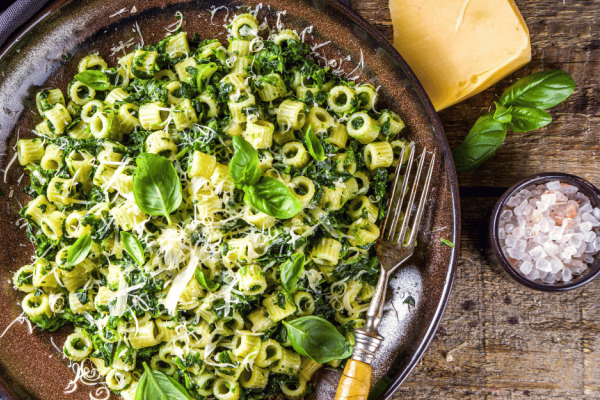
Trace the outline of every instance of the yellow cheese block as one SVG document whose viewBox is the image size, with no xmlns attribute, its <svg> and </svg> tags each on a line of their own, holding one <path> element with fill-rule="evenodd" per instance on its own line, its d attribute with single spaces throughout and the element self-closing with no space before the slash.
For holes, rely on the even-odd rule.
<svg viewBox="0 0 600 400">
<path fill-rule="evenodd" d="M 531 60 L 531 48 L 528 28 L 513 0 L 389 0 L 394 32 L 394 45 L 413 70 L 424 87 L 434 106 L 438 111 L 457 103 L 486 89 L 527 63 Z"/>
</svg>

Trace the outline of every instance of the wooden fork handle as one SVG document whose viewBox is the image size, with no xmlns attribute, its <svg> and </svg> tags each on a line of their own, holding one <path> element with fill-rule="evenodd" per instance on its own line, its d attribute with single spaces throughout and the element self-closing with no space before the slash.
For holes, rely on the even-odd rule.
<svg viewBox="0 0 600 400">
<path fill-rule="evenodd" d="M 371 381 L 372 369 L 371 365 L 356 360 L 350 359 L 347 363 L 337 389 L 335 400 L 367 400 L 369 394 Z"/>
</svg>

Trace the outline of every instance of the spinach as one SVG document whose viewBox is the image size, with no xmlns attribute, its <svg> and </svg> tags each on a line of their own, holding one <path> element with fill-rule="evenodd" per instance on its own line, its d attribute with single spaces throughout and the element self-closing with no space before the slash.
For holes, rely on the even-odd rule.
<svg viewBox="0 0 600 400">
<path fill-rule="evenodd" d="M 568 98 L 577 87 L 571 75 L 564 71 L 560 70 L 551 70 L 536 73 L 521 79 L 504 91 L 499 100 L 500 103 L 505 106 L 515 106 L 535 108 L 546 110 L 559 104 Z"/>
<path fill-rule="evenodd" d="M 445 245 L 451 248 L 454 248 L 455 247 L 453 243 L 450 241 L 446 239 L 442 238 L 441 240 L 441 244 Z"/>
<path fill-rule="evenodd" d="M 206 273 L 199 268 L 196 268 L 195 273 L 195 278 L 200 285 L 204 288 L 212 292 L 213 291 L 217 290 L 219 288 L 220 284 L 211 280 L 206 274 Z"/>
<path fill-rule="evenodd" d="M 408 304 L 410 306 L 415 307 L 416 303 L 414 298 L 412 296 L 408 296 L 403 302 L 403 304 Z"/>
<path fill-rule="evenodd" d="M 570 96 L 577 87 L 573 79 L 567 72 L 559 70 L 552 70 L 536 73 L 521 79 L 504 91 L 496 105 L 496 109 L 479 118 L 463 142 L 452 152 L 457 172 L 464 172 L 476 169 L 491 157 L 505 141 L 507 128 L 518 133 L 523 133 L 538 129 L 547 125 L 552 121 L 550 114 L 544 111 L 559 104 Z"/>
<path fill-rule="evenodd" d="M 352 353 L 352 347 L 335 327 L 334 325 L 322 318 L 313 316 L 308 316 L 295 319 L 289 322 L 283 321 L 287 329 L 288 335 L 295 351 L 301 355 L 310 358 L 319 363 L 323 364 L 333 360 L 338 360 L 348 358 Z"/>
<path fill-rule="evenodd" d="M 189 400 L 190 396 L 182 385 L 174 379 L 166 375 L 159 371 L 153 370 L 144 362 L 143 364 L 144 372 L 138 384 L 135 396 L 135 400 Z"/>
<path fill-rule="evenodd" d="M 324 161 L 327 157 L 325 156 L 325 152 L 323 146 L 311 126 L 309 126 L 306 132 L 305 137 L 305 142 L 309 153 L 312 157 L 318 161 Z"/>
<path fill-rule="evenodd" d="M 121 241 L 123 245 L 125 250 L 139 266 L 143 266 L 145 261 L 144 254 L 144 250 L 140 241 L 134 236 L 128 232 L 124 231 L 120 233 Z"/>
<path fill-rule="evenodd" d="M 88 233 L 78 238 L 73 245 L 69 248 L 68 253 L 67 259 L 66 266 L 74 266 L 82 262 L 86 258 L 90 251 L 92 243 L 91 235 Z"/>
<path fill-rule="evenodd" d="M 285 219 L 292 218 L 302 210 L 302 205 L 285 184 L 278 180 L 270 177 L 262 177 L 260 181 L 254 186 L 245 186 L 246 193 L 244 197 L 244 202 L 267 214 L 280 219 Z"/>
<path fill-rule="evenodd" d="M 261 171 L 258 166 L 259 162 L 258 154 L 251 144 L 239 136 L 235 136 L 233 139 L 233 145 L 235 152 L 229 166 L 230 168 L 230 174 L 236 187 L 242 189 L 244 185 L 255 185 L 259 180 L 261 176 Z"/>
<path fill-rule="evenodd" d="M 505 125 L 493 119 L 493 113 L 488 113 L 481 117 L 477 121 L 462 144 L 452 152 L 456 168 L 458 172 L 470 171 L 477 168 L 490 158 L 504 142 L 506 137 L 506 129 Z"/>
<path fill-rule="evenodd" d="M 280 271 L 282 285 L 287 292 L 292 292 L 297 284 L 304 270 L 305 258 L 304 254 L 293 254 L 281 267 L 281 273 Z"/>
<path fill-rule="evenodd" d="M 95 90 L 99 90 L 101 91 L 108 90 L 110 86 L 108 77 L 103 73 L 99 71 L 95 70 L 86 70 L 77 74 L 73 77 L 78 81 Z"/>
<path fill-rule="evenodd" d="M 142 153 L 136 160 L 137 168 L 133 176 L 133 189 L 135 201 L 142 212 L 155 216 L 161 215 L 167 218 L 169 224 L 171 224 L 170 214 L 178 209 L 182 201 L 182 187 L 181 182 L 171 161 L 163 157 L 150 153 Z"/>
</svg>

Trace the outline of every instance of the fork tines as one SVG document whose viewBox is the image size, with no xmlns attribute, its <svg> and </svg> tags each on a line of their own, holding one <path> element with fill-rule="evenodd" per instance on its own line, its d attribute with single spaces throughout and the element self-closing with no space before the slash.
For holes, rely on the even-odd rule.
<svg viewBox="0 0 600 400">
<path fill-rule="evenodd" d="M 415 144 L 412 142 L 402 149 L 395 173 L 391 194 L 388 203 L 386 217 L 382 225 L 381 243 L 391 242 L 394 246 L 400 243 L 405 247 L 410 247 L 414 245 L 418 229 L 426 201 L 435 163 L 435 152 L 428 153 L 425 147 L 419 156 L 415 156 L 416 151 Z M 427 155 L 431 154 L 429 165 L 425 181 L 421 182 Z M 416 196 L 420 190 L 421 194 L 416 213 L 413 213 L 413 207 Z M 401 173 L 403 168 L 402 161 L 407 150 L 409 154 L 404 173 Z M 414 162 L 418 163 L 416 172 L 412 174 Z M 408 203 L 403 210 L 406 198 L 409 193 Z M 402 178 L 401 188 L 398 190 L 398 182 Z M 408 228 L 412 216 L 412 226 Z M 398 230 L 399 221 L 401 225 Z"/>
</svg>

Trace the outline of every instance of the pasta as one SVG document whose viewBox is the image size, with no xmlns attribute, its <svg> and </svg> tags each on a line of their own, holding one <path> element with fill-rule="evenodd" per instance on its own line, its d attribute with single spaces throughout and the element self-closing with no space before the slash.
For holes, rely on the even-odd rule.
<svg viewBox="0 0 600 400">
<path fill-rule="evenodd" d="M 398 158 L 407 144 L 399 135 L 405 125 L 396 112 L 377 109 L 378 91 L 370 84 L 359 85 L 320 67 L 309 55 L 311 48 L 292 31 L 279 29 L 267 38 L 257 16 L 243 13 L 230 20 L 228 46 L 215 39 L 201 41 L 178 28 L 159 43 L 137 47 L 112 66 L 96 53 L 80 59 L 77 76 L 66 88 L 41 90 L 36 96 L 37 137 L 17 140 L 18 162 L 31 173 L 30 202 L 22 209 L 29 237 L 38 248 L 35 261 L 14 272 L 12 286 L 26 294 L 20 303 L 27 319 L 50 332 L 72 322 L 76 328 L 63 345 L 64 355 L 74 362 L 90 359 L 110 389 L 125 399 L 134 399 L 145 366 L 174 378 L 196 399 L 215 398 L 221 400 L 265 398 L 280 391 L 287 399 L 301 399 L 313 389 L 310 380 L 322 364 L 300 352 L 284 326 L 298 318 L 315 316 L 329 321 L 352 344 L 354 330 L 364 324 L 364 316 L 380 274 L 374 246 L 384 214 L 389 173 L 394 166 L 407 160 Z M 152 171 L 141 160 L 150 155 L 174 169 L 170 190 L 181 196 L 168 213 L 158 213 L 144 202 L 151 197 L 155 209 L 168 202 L 162 191 L 141 180 L 159 181 L 169 174 L 166 169 Z M 298 204 L 296 214 L 282 218 L 278 207 L 266 208 L 257 192 L 286 197 Z M 237 140 L 255 152 L 253 169 L 240 171 Z M 287 285 L 283 264 L 302 256 L 303 265 L 290 289 Z M 84 255 L 73 262 L 72 253 L 80 250 L 88 240 Z M 341 367 L 344 360 L 332 360 L 329 366 Z M 246 174 L 247 182 L 240 184 L 238 174 Z M 269 193 L 269 183 L 279 188 Z"/>
</svg>

